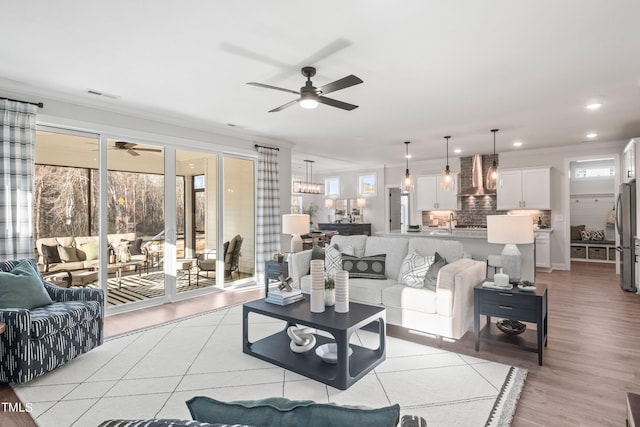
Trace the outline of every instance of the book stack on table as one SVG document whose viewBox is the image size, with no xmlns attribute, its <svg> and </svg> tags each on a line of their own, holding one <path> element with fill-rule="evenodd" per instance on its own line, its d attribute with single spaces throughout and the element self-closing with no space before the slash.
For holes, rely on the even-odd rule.
<svg viewBox="0 0 640 427">
<path fill-rule="evenodd" d="M 279 305 L 287 305 L 305 299 L 300 289 L 292 289 L 291 291 L 281 290 L 270 290 L 266 299 L 264 300 L 267 302 Z"/>
</svg>

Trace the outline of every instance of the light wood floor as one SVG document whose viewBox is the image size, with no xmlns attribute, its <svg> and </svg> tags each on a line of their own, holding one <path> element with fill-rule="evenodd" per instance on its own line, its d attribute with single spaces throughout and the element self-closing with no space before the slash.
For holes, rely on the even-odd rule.
<svg viewBox="0 0 640 427">
<path fill-rule="evenodd" d="M 619 286 L 614 266 L 607 264 L 574 263 L 570 272 L 537 273 L 536 281 L 548 284 L 549 310 L 549 335 L 542 368 L 537 365 L 537 354 L 523 351 L 513 345 L 481 343 L 480 352 L 475 352 L 472 331 L 456 343 L 441 343 L 445 349 L 507 364 L 528 368 L 529 372 L 513 423 L 513 427 L 553 426 L 624 426 L 626 417 L 625 395 L 628 391 L 640 393 L 640 296 L 622 291 Z M 195 313 L 263 297 L 263 290 L 241 292 L 226 292 L 134 312 L 111 316 L 105 320 L 105 335 L 109 336 Z M 10 427 L 31 427 L 35 425 L 27 414 L 9 416 L 0 410 L 0 425 Z M 428 345 L 437 345 L 435 340 L 407 334 L 398 328 L 389 327 L 389 334 L 405 336 Z M 0 387 L 0 402 L 15 401 L 15 396 L 9 387 Z"/>
</svg>

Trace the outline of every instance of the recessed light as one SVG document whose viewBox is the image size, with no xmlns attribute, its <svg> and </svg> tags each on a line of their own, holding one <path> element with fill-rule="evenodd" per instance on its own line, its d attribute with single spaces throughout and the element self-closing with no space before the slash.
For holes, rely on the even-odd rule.
<svg viewBox="0 0 640 427">
<path fill-rule="evenodd" d="M 521 147 L 523 144 L 523 142 L 521 141 L 515 141 L 513 144 L 514 147 Z"/>
<path fill-rule="evenodd" d="M 407 159 L 410 159 L 412 156 L 409 154 L 405 155 L 406 160 Z"/>
<path fill-rule="evenodd" d="M 454 149 L 454 153 L 456 154 L 460 154 L 462 151 L 461 149 L 457 148 L 458 149 Z"/>
<path fill-rule="evenodd" d="M 593 102 L 595 103 L 591 103 L 586 106 L 587 109 L 593 111 L 600 109 L 602 106 L 602 104 L 598 102 Z"/>
<path fill-rule="evenodd" d="M 586 137 L 590 139 L 593 139 L 597 137 L 598 135 L 598 134 L 594 132 L 589 132 L 591 133 L 586 134 Z"/>
</svg>

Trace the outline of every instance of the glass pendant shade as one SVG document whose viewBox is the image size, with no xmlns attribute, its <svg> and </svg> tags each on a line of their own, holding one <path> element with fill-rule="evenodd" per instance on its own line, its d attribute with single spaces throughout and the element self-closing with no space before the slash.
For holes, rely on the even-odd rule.
<svg viewBox="0 0 640 427">
<path fill-rule="evenodd" d="M 451 191 L 453 186 L 453 181 L 449 167 L 449 165 L 447 165 L 445 169 L 441 174 L 441 186 L 442 190 L 447 191 Z"/>
<path fill-rule="evenodd" d="M 450 136 L 445 136 L 446 142 L 446 149 L 447 163 L 445 168 L 441 174 L 441 189 L 445 191 L 451 191 L 453 186 L 453 179 L 451 175 L 448 159 L 448 144 Z"/>
<path fill-rule="evenodd" d="M 410 156 L 409 155 L 408 147 L 410 143 L 409 141 L 405 141 L 406 149 L 406 170 L 402 177 L 401 182 L 401 189 L 402 193 L 412 193 L 414 190 L 414 180 L 412 175 L 410 174 L 408 160 Z"/>
<path fill-rule="evenodd" d="M 495 159 L 495 136 L 499 129 L 492 129 L 493 137 L 494 140 L 493 145 L 493 159 L 492 166 L 488 170 L 486 176 L 485 183 L 485 187 L 489 190 L 496 190 L 497 184 L 498 174 L 498 170 L 497 163 Z"/>
</svg>

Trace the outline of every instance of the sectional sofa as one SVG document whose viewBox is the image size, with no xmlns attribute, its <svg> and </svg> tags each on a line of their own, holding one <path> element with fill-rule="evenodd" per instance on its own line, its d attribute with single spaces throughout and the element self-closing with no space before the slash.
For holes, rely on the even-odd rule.
<svg viewBox="0 0 640 427">
<path fill-rule="evenodd" d="M 356 258 L 385 254 L 384 278 L 349 278 L 349 297 L 351 301 L 368 304 L 385 305 L 387 323 L 441 337 L 460 339 L 473 325 L 473 288 L 486 278 L 486 262 L 474 260 L 465 256 L 462 243 L 456 241 L 423 237 L 412 238 L 368 236 L 361 235 L 351 236 L 336 235 L 331 239 L 330 246 L 336 247 L 340 250 L 353 249 Z M 435 286 L 408 286 L 402 283 L 399 276 L 401 269 L 406 270 L 407 255 L 415 253 L 423 256 L 435 256 L 436 252 L 447 262 L 438 272 Z M 289 260 L 289 273 L 293 281 L 293 286 L 299 288 L 304 292 L 309 292 L 311 287 L 310 266 L 313 249 L 292 254 Z"/>
</svg>

